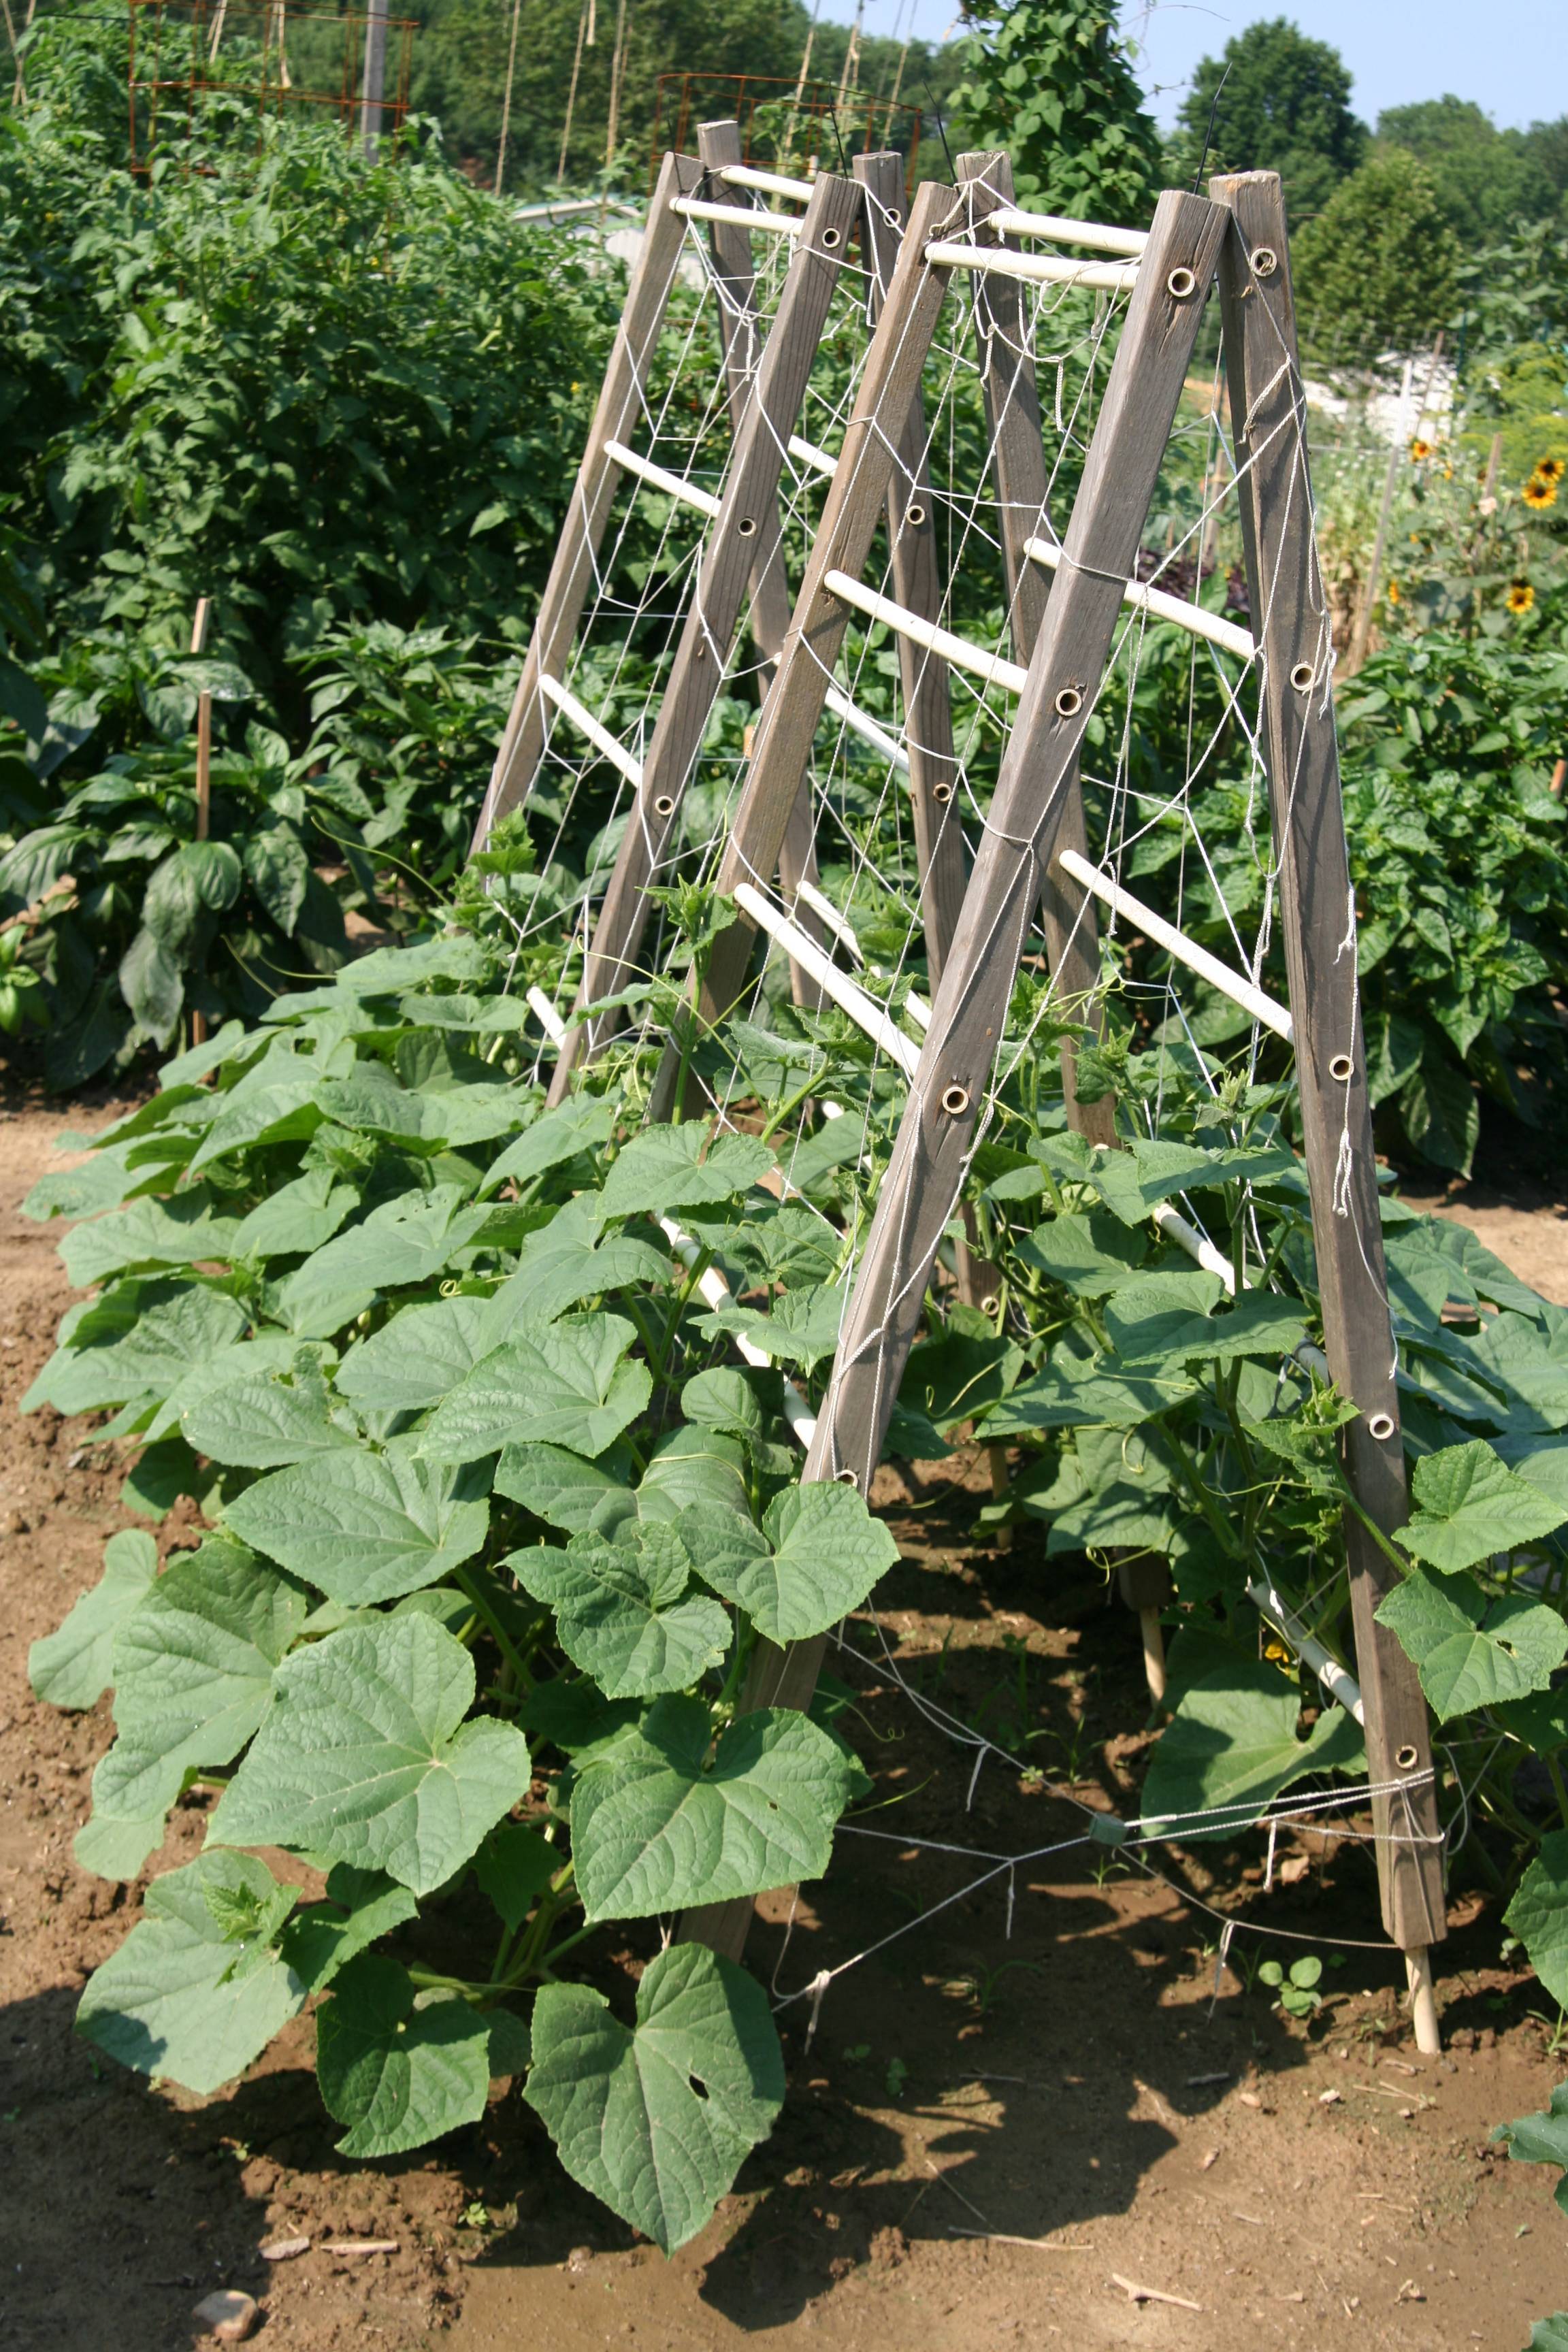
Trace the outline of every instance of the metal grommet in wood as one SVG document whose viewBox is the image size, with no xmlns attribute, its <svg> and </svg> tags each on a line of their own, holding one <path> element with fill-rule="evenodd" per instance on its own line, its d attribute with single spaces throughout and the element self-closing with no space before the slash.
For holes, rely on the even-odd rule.
<svg viewBox="0 0 1568 2352">
<path fill-rule="evenodd" d="M 959 1082 L 953 1082 L 944 1089 L 941 1097 L 941 1107 L 947 1115 L 955 1118 L 960 1117 L 967 1111 L 971 1100 L 969 1090 Z"/>
<path fill-rule="evenodd" d="M 1169 273 L 1166 282 L 1167 291 L 1174 300 L 1184 300 L 1189 298 L 1195 289 L 1197 281 L 1194 274 L 1189 268 L 1178 267 Z"/>
<path fill-rule="evenodd" d="M 838 229 L 830 227 L 824 230 L 822 234 L 822 242 L 825 247 L 831 249 L 836 248 L 841 241 L 841 234 Z"/>
<path fill-rule="evenodd" d="M 980 1310 L 987 1316 L 994 1316 L 998 1310 L 1001 1302 L 995 1294 L 987 1294 L 979 1300 Z"/>
<path fill-rule="evenodd" d="M 940 805 L 945 805 L 952 800 L 953 788 L 950 782 L 944 781 L 936 783 L 932 789 L 932 799 Z"/>
<path fill-rule="evenodd" d="M 1394 1424 L 1393 1417 L 1385 1412 L 1377 1412 L 1368 1416 L 1368 1432 L 1374 1440 L 1380 1443 L 1385 1442 L 1394 1434 Z"/>
<path fill-rule="evenodd" d="M 1396 1768 L 1403 1772 L 1408 1772 L 1415 1769 L 1418 1761 L 1418 1751 L 1414 1744 L 1405 1743 L 1395 1751 L 1394 1761 Z"/>
<path fill-rule="evenodd" d="M 927 520 L 925 509 L 918 503 L 913 503 L 908 507 L 905 512 L 904 520 L 906 526 L 912 529 L 921 529 Z"/>
<path fill-rule="evenodd" d="M 1350 1055 L 1342 1053 L 1331 1056 L 1329 1065 L 1330 1076 L 1339 1084 L 1348 1083 L 1353 1075 L 1353 1060 Z"/>
<path fill-rule="evenodd" d="M 1254 274 L 1260 278 L 1267 278 L 1274 274 L 1279 266 L 1278 256 L 1274 248 L 1261 245 L 1253 249 L 1249 257 L 1249 267 Z"/>
<path fill-rule="evenodd" d="M 1312 664 L 1304 661 L 1294 665 L 1289 674 L 1290 683 L 1293 688 L 1300 694 L 1310 690 L 1315 682 L 1316 671 Z"/>
<path fill-rule="evenodd" d="M 859 1483 L 858 1474 L 851 1468 L 846 1467 L 836 1473 L 834 1482 L 858 1488 Z"/>
<path fill-rule="evenodd" d="M 1082 708 L 1083 697 L 1080 688 L 1070 685 L 1062 688 L 1056 696 L 1054 707 L 1058 715 L 1064 719 L 1069 719 L 1077 715 Z"/>
<path fill-rule="evenodd" d="M 749 516 L 741 518 L 737 527 L 740 536 L 748 536 L 754 534 L 756 528 L 755 520 Z"/>
<path fill-rule="evenodd" d="M 655 814 L 661 818 L 667 818 L 673 814 L 676 805 L 673 798 L 667 794 L 660 794 L 654 799 L 653 805 Z"/>
</svg>

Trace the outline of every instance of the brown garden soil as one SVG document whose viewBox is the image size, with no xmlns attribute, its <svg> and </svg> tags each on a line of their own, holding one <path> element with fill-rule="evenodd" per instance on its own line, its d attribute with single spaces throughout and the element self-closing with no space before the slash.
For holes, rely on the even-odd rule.
<svg viewBox="0 0 1568 2352">
<path fill-rule="evenodd" d="M 104 1538 L 124 1523 L 117 1468 L 83 1423 L 13 1413 L 69 1297 L 49 1233 L 16 1214 L 64 1120 L 20 1094 L 0 1120 L 0 1519 L 5 1639 L 0 1667 L 0 2340 L 18 2352 L 166 2352 L 200 2336 L 191 2307 L 219 2284 L 261 2298 L 260 2343 L 399 2352 L 570 2352 L 598 2346 L 722 2347 L 800 2330 L 837 2352 L 973 2352 L 994 2346 L 1334 2352 L 1339 2347 L 1521 2351 L 1533 2317 L 1568 2304 L 1568 2251 L 1549 2172 L 1511 2163 L 1487 2144 L 1491 2125 L 1542 2106 L 1567 2062 L 1552 2057 L 1534 1980 L 1502 1963 L 1496 1907 L 1460 1889 L 1438 1958 L 1448 2054 L 1419 2058 L 1402 2014 L 1397 1957 L 1377 1947 L 1375 1889 L 1364 1848 L 1310 1838 L 1282 1848 L 1268 1891 L 1258 1842 L 1155 1853 L 1157 1869 L 1115 1866 L 1100 1848 L 1039 1852 L 1079 1833 L 1083 1816 L 1052 1790 L 1131 1813 L 1149 1743 L 1131 1622 L 1083 1567 L 1047 1562 L 1033 1530 L 1003 1556 L 973 1545 L 978 1464 L 883 1472 L 879 1495 L 906 1558 L 834 1664 L 861 1707 L 853 1732 L 879 1783 L 821 1885 L 765 1902 L 749 1957 L 781 1995 L 836 1969 L 811 2033 L 809 1996 L 782 2010 L 791 2086 L 779 2125 L 700 2238 L 668 2263 L 566 2181 L 521 2097 L 498 2084 L 485 2121 L 420 2158 L 356 2168 L 339 2158 L 310 2073 L 310 2021 L 299 2021 L 231 2095 L 204 2102 L 116 2071 L 70 2031 L 80 1986 L 135 1921 L 142 1892 L 90 1878 L 71 1859 L 109 1713 L 62 1717 L 30 1697 L 25 1654 L 98 1573 Z M 1568 1304 L 1568 1234 L 1558 1202 L 1498 1182 L 1457 1209 L 1524 1276 Z M 1224 1916 L 1240 1921 L 1231 1957 L 1245 1974 L 1269 1948 L 1246 1923 L 1306 1937 L 1327 1959 L 1325 2008 L 1309 2026 L 1289 2022 L 1215 1958 Z M 187 1859 L 204 1837 L 203 1799 L 183 1803 L 154 1874 Z M 601 1955 L 597 1980 L 623 2002 L 642 1948 Z M 973 1780 L 975 1725 L 1037 1770 L 988 1759 Z M 295 2236 L 310 2251 L 268 2264 L 259 2245 Z M 159 1531 L 165 1546 L 193 1540 L 184 1506 Z M 1026 1858 L 984 1883 L 975 1853 Z M 107 1100 L 70 1115 L 80 1129 L 114 1114 Z M 394 2252 L 334 2252 L 370 2239 Z"/>
</svg>

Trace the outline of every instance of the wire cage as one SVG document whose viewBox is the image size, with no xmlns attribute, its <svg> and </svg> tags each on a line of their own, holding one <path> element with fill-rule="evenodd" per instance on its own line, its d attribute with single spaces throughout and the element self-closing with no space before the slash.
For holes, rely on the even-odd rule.
<svg viewBox="0 0 1568 2352">
<path fill-rule="evenodd" d="M 130 57 L 128 88 L 132 169 L 145 172 L 157 145 L 160 121 L 174 111 L 188 131 L 199 112 L 215 100 L 227 99 L 263 116 L 293 110 L 334 110 L 347 132 L 367 128 L 372 135 L 396 131 L 407 114 L 415 21 L 361 9 L 289 5 L 291 0 L 129 0 Z M 374 123 L 362 122 L 366 43 L 373 26 L 384 29 L 384 88 Z"/>
<path fill-rule="evenodd" d="M 921 109 L 862 89 L 843 90 L 832 80 L 681 71 L 660 75 L 656 89 L 648 184 L 650 194 L 664 151 L 688 149 L 698 122 L 722 117 L 734 120 L 740 128 L 743 163 L 772 164 L 784 171 L 846 170 L 851 154 L 896 148 L 907 158 L 907 194 L 912 193 L 922 121 Z"/>
</svg>

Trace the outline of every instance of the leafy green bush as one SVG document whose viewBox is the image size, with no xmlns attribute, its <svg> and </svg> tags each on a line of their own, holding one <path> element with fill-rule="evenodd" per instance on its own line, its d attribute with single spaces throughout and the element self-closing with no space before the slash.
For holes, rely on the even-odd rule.
<svg viewBox="0 0 1568 2352">
<path fill-rule="evenodd" d="M 973 28 L 959 52 L 964 79 L 953 92 L 950 107 L 966 144 L 974 149 L 1005 148 L 1012 157 L 1018 202 L 1058 214 L 1143 226 L 1161 184 L 1159 137 L 1116 32 L 1116 11 L 1093 0 L 1015 0 L 1011 6 L 966 9 Z"/>
</svg>

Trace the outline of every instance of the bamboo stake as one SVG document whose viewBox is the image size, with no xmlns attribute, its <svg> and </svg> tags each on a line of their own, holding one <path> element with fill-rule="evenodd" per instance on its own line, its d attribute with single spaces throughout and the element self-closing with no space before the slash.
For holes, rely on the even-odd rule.
<svg viewBox="0 0 1568 2352">
<path fill-rule="evenodd" d="M 618 137 L 629 0 L 618 0 L 616 24 L 611 67 L 610 99 L 605 163 L 606 175 L 613 170 Z"/>
<path fill-rule="evenodd" d="M 1345 668 L 1347 676 L 1354 674 L 1365 660 L 1398 477 L 1405 458 L 1405 425 L 1413 376 L 1413 362 L 1407 359 L 1404 365 L 1395 437 L 1388 461 L 1373 548 L 1364 591 Z"/>
<path fill-rule="evenodd" d="M 500 135 L 494 194 L 499 197 L 502 192 L 507 153 L 522 0 L 513 0 L 509 56 Z"/>
<path fill-rule="evenodd" d="M 198 692 L 197 710 L 195 839 L 201 843 L 209 837 L 211 797 L 212 696 L 204 690 Z M 210 618 L 211 600 L 204 595 L 198 600 L 193 623 L 190 655 L 198 658 L 205 650 Z M 198 1009 L 192 1013 L 192 1043 L 197 1045 L 206 1041 L 207 1026 L 205 1015 Z"/>
<path fill-rule="evenodd" d="M 585 32 L 587 26 L 590 0 L 585 0 L 580 17 L 556 177 L 558 186 L 563 184 L 572 127 L 578 88 Z"/>
<path fill-rule="evenodd" d="M 367 0 L 367 7 L 360 129 L 363 152 L 367 161 L 374 162 L 378 155 L 384 84 L 387 0 Z M 287 88 L 287 61 L 282 68 Z M 279 41 L 281 48 L 281 16 L 279 13 Z"/>
</svg>

